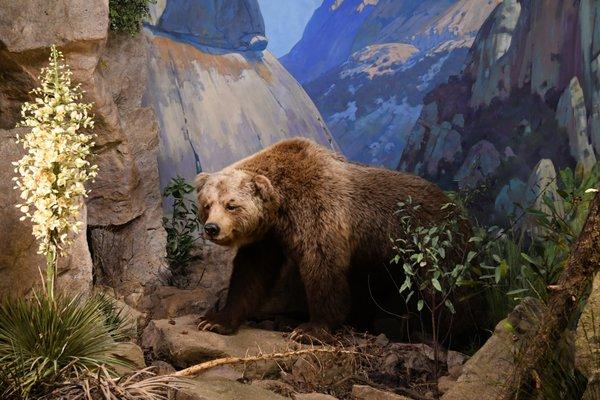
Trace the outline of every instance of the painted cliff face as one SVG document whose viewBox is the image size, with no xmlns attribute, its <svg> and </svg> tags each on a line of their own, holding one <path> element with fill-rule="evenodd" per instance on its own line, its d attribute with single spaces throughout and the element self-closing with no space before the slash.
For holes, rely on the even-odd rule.
<svg viewBox="0 0 600 400">
<path fill-rule="evenodd" d="M 383 0 L 325 0 L 307 26 L 303 39 L 281 61 L 303 85 L 319 109 L 344 154 L 352 160 L 395 169 L 399 161 L 409 135 L 421 112 L 423 100 L 426 93 L 462 70 L 470 46 L 479 28 L 489 14 L 500 1 L 462 0 L 418 0 L 405 1 Z"/>
<path fill-rule="evenodd" d="M 262 17 L 255 0 L 168 0 L 154 9 L 154 24 L 145 29 L 150 41 L 149 82 L 143 101 L 155 110 L 160 124 L 160 140 L 159 163 L 161 186 L 166 186 L 173 177 L 179 175 L 190 181 L 200 171 L 215 171 L 282 139 L 300 136 L 307 137 L 331 148 L 337 148 L 318 111 L 302 88 L 269 52 L 263 50 L 266 45 Z"/>
<path fill-rule="evenodd" d="M 598 71 L 599 26 L 600 4 L 590 0 L 566 2 L 558 0 L 538 1 L 505 0 L 490 16 L 481 29 L 471 49 L 464 72 L 450 82 L 439 86 L 428 95 L 420 119 L 410 136 L 398 167 L 424 176 L 450 189 L 469 189 L 487 183 L 486 197 L 481 203 L 479 215 L 483 221 L 502 221 L 506 216 L 533 205 L 548 182 L 555 182 L 558 170 L 579 164 L 583 170 L 590 171 L 597 162 L 600 149 L 600 125 Z"/>
</svg>

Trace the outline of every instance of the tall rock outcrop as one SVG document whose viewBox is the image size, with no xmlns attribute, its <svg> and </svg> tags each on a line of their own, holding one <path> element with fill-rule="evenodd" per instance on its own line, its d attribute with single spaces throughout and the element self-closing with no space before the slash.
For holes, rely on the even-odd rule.
<svg viewBox="0 0 600 400">
<path fill-rule="evenodd" d="M 168 0 L 162 12 L 155 10 L 155 24 L 147 27 L 147 34 L 150 39 L 149 84 L 143 96 L 144 104 L 150 106 L 157 112 L 160 128 L 160 142 L 159 163 L 161 183 L 165 187 L 173 177 L 179 175 L 191 181 L 199 171 L 214 171 L 280 140 L 296 136 L 308 137 L 332 148 L 336 147 L 317 109 L 301 87 L 265 48 L 264 25 L 256 0 L 191 1 L 183 0 Z"/>
<path fill-rule="evenodd" d="M 448 77 L 461 71 L 469 48 L 479 28 L 500 0 L 424 0 L 399 1 L 391 0 L 326 0 L 313 16 L 300 42 L 281 60 L 297 79 L 301 81 L 323 115 L 342 151 L 352 160 L 395 168 L 411 131 L 422 109 L 423 96 L 437 85 L 447 81 Z"/>
<path fill-rule="evenodd" d="M 28 0 L 21 2 L 3 2 L 0 13 L 0 129 L 4 129 L 2 137 L 2 151 L 11 156 L 18 157 L 17 147 L 11 144 L 15 133 L 13 129 L 20 117 L 19 109 L 22 102 L 30 99 L 29 91 L 38 84 L 37 75 L 47 61 L 50 46 L 55 43 L 63 53 L 73 73 L 73 78 L 85 91 L 85 101 L 94 103 L 96 145 L 94 162 L 99 165 L 99 176 L 90 186 L 90 197 L 86 200 L 88 232 L 77 239 L 71 262 L 66 262 L 58 284 L 80 293 L 91 289 L 93 278 L 98 284 L 108 279 L 120 295 L 133 305 L 158 281 L 159 271 L 164 265 L 165 234 L 161 224 L 160 195 L 156 162 L 157 126 L 152 109 L 140 108 L 142 89 L 145 84 L 145 39 L 108 35 L 108 0 L 61 0 L 50 2 L 39 0 Z M 3 243 L 10 243 L 14 251 L 2 251 L 0 270 L 3 283 L 7 277 L 17 284 L 0 288 L 3 293 L 24 293 L 32 286 L 39 262 L 28 224 L 16 221 L 12 207 L 15 193 L 7 188 L 0 195 L 3 210 L 0 214 L 1 226 L 11 226 L 0 233 Z M 6 177 L 12 175 L 12 167 L 4 157 L 0 172 Z M 90 255 L 94 261 L 94 277 L 90 261 Z"/>
<path fill-rule="evenodd" d="M 425 108 L 436 112 L 422 113 L 402 154 L 399 169 L 415 172 L 435 181 L 450 189 L 464 186 L 465 175 L 461 171 L 467 161 L 465 157 L 483 140 L 491 143 L 500 155 L 500 163 L 494 170 L 482 171 L 482 179 L 487 185 L 486 198 L 481 201 L 480 213 L 484 220 L 503 220 L 505 212 L 516 209 L 507 203 L 509 198 L 521 197 L 527 206 L 527 196 L 517 196 L 518 192 L 528 191 L 523 185 L 536 170 L 541 159 L 553 165 L 556 170 L 579 163 L 589 170 L 596 162 L 599 149 L 596 145 L 600 127 L 597 122 L 600 105 L 599 89 L 600 7 L 597 2 L 585 0 L 570 1 L 554 0 L 505 0 L 489 17 L 483 25 L 470 51 L 466 68 L 462 74 L 439 86 L 425 97 Z M 457 134 L 459 145 L 453 144 L 451 154 L 434 168 L 425 168 L 431 163 L 426 150 L 441 139 L 441 128 L 449 123 Z M 459 125 L 454 123 L 458 115 L 462 121 Z"/>
</svg>

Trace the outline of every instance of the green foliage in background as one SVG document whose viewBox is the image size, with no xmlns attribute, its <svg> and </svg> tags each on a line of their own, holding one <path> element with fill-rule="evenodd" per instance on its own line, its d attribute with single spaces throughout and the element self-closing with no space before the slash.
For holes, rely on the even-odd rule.
<svg viewBox="0 0 600 400">
<path fill-rule="evenodd" d="M 172 199 L 173 203 L 173 211 L 171 217 L 163 217 L 163 225 L 167 233 L 167 259 L 171 267 L 174 272 L 186 267 L 192 259 L 191 251 L 198 237 L 198 233 L 201 227 L 197 206 L 195 202 L 189 198 L 190 194 L 194 192 L 194 187 L 188 183 L 180 176 L 172 179 L 171 183 L 164 189 L 163 196 L 167 199 Z"/>
<path fill-rule="evenodd" d="M 133 36 L 139 32 L 145 19 L 149 17 L 149 9 L 150 5 L 155 3 L 156 0 L 109 0 L 109 13 L 110 29 L 114 31 L 127 33 Z"/>
<path fill-rule="evenodd" d="M 59 296 L 53 299 L 43 294 L 29 299 L 20 298 L 3 300 L 0 306 L 0 372 L 0 398 L 8 400 L 33 398 L 50 390 L 64 380 L 78 376 L 89 371 L 94 371 L 103 366 L 129 365 L 112 354 L 118 342 L 127 338 L 127 329 L 122 318 L 110 317 L 106 314 L 109 304 L 106 298 L 99 297 L 70 299 Z"/>
<path fill-rule="evenodd" d="M 476 229 L 481 256 L 481 267 L 488 272 L 481 276 L 497 319 L 506 315 L 523 296 L 532 296 L 545 300 L 548 295 L 548 286 L 555 285 L 565 266 L 572 246 L 577 239 L 584 225 L 594 193 L 589 190 L 600 186 L 600 163 L 587 173 L 579 166 L 574 170 L 566 168 L 558 172 L 556 196 L 545 189 L 540 195 L 542 207 L 525 209 L 519 219 L 506 230 L 496 226 L 487 228 L 480 227 Z"/>
</svg>

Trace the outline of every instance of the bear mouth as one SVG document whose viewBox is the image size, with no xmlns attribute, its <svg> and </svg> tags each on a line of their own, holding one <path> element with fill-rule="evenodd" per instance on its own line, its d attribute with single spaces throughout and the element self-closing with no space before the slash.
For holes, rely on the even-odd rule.
<svg viewBox="0 0 600 400">
<path fill-rule="evenodd" d="M 218 245 L 223 246 L 230 246 L 233 242 L 232 238 L 229 236 L 225 237 L 220 237 L 214 238 L 206 237 L 208 240 Z"/>
</svg>

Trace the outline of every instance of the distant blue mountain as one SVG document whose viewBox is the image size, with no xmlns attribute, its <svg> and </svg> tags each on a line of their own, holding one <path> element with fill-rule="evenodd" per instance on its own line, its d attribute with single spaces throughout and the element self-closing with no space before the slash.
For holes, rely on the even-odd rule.
<svg viewBox="0 0 600 400">
<path fill-rule="evenodd" d="M 502 0 L 326 0 L 315 12 L 301 39 L 281 61 L 297 80 L 301 82 L 317 106 L 345 155 L 356 161 L 393 168 L 397 166 L 408 137 L 421 111 L 425 94 L 462 70 L 469 49 L 481 25 Z"/>
<path fill-rule="evenodd" d="M 354 41 L 363 24 L 375 8 L 369 4 L 358 10 L 365 0 L 325 0 L 321 6 L 317 9 L 306 27 L 303 37 L 292 49 L 288 54 L 279 59 L 299 82 L 304 83 L 311 81 L 330 69 L 335 67 L 346 60 L 352 52 Z"/>
</svg>

